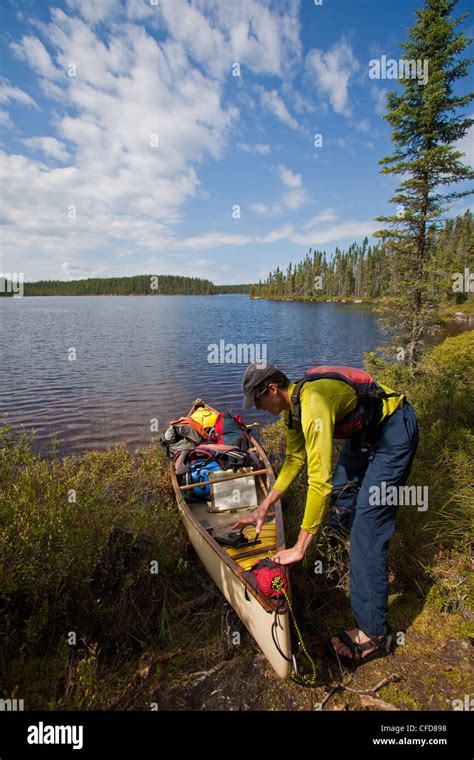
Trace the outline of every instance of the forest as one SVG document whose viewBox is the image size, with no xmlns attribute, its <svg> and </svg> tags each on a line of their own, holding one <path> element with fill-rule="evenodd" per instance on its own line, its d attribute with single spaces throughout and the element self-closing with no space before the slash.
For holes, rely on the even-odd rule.
<svg viewBox="0 0 474 760">
<path fill-rule="evenodd" d="M 262 282 L 250 288 L 250 297 L 303 299 L 349 297 L 370 299 L 390 296 L 400 285 L 397 275 L 396 254 L 383 243 L 369 245 L 366 237 L 362 243 L 354 243 L 345 251 L 337 247 L 332 258 L 324 252 L 311 249 L 303 260 L 295 264 L 290 263 L 285 271 L 278 267 Z M 469 292 L 456 287 L 457 282 L 452 278 L 456 272 L 464 275 L 466 269 L 474 272 L 474 226 L 472 213 L 468 210 L 461 216 L 446 220 L 438 231 L 434 228 L 430 231 L 429 238 L 433 253 L 429 277 L 431 294 L 446 303 L 462 303 L 469 299 Z"/>
<path fill-rule="evenodd" d="M 250 286 L 246 284 L 228 285 L 214 285 L 210 280 L 193 277 L 187 277 L 172 275 L 140 275 L 128 277 L 92 278 L 73 280 L 45 280 L 34 282 L 25 282 L 23 296 L 66 296 L 89 295 L 210 295 L 228 293 L 247 293 Z M 10 284 L 8 276 L 5 272 L 2 278 L 0 275 L 0 296 L 13 296 L 13 289 Z"/>
</svg>

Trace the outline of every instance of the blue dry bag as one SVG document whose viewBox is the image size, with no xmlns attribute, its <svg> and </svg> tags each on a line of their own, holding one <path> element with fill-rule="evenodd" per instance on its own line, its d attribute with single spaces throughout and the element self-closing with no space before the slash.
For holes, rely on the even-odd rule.
<svg viewBox="0 0 474 760">
<path fill-rule="evenodd" d="M 212 472 L 219 471 L 222 469 L 217 462 L 212 460 L 207 462 L 198 461 L 192 464 L 188 474 L 189 476 L 188 482 L 192 483 L 196 483 L 209 480 L 209 474 Z M 204 486 L 192 489 L 194 496 L 199 499 L 205 501 L 210 499 L 210 485 L 202 485 Z"/>
</svg>

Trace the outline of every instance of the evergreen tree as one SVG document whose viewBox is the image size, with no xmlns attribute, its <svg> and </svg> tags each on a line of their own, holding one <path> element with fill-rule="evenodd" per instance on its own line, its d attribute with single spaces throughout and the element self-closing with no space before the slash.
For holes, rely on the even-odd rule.
<svg viewBox="0 0 474 760">
<path fill-rule="evenodd" d="M 324 252 L 313 252 L 312 260 L 308 256 L 301 262 L 289 265 L 285 274 L 279 267 L 268 275 L 266 280 L 251 288 L 249 295 L 274 299 L 289 298 L 297 299 L 339 297 L 379 298 L 390 294 L 394 281 L 398 283 L 400 263 L 393 247 L 381 243 L 370 247 L 366 237 L 361 244 L 353 243 L 346 252 L 336 247 L 333 257 L 328 260 Z M 474 295 L 454 292 L 452 272 L 463 273 L 466 268 L 474 272 L 474 222 L 472 214 L 469 210 L 455 219 L 448 219 L 439 231 L 432 224 L 427 231 L 427 238 L 431 253 L 426 285 L 427 299 L 433 300 L 440 294 L 444 304 L 459 303 Z M 302 290 L 293 290 L 294 272 L 303 272 L 304 286 Z M 394 305 L 391 299 L 389 307 L 393 319 Z M 309 272 L 311 283 L 305 278 Z"/>
<path fill-rule="evenodd" d="M 456 29 L 465 16 L 453 20 L 450 15 L 458 0 L 426 0 L 424 7 L 416 12 L 416 24 L 410 28 L 407 42 L 402 43 L 406 60 L 428 62 L 428 76 L 425 85 L 415 78 L 401 79 L 402 92 L 390 93 L 387 98 L 388 113 L 385 117 L 392 128 L 392 139 L 396 146 L 394 154 L 381 160 L 382 172 L 405 177 L 390 202 L 398 205 L 395 215 L 376 218 L 390 226 L 377 232 L 395 253 L 395 285 L 399 293 L 398 319 L 395 329 L 397 340 L 406 346 L 408 366 L 413 370 L 419 359 L 425 338 L 429 330 L 438 294 L 430 287 L 434 252 L 432 228 L 452 199 L 468 194 L 471 190 L 455 191 L 453 185 L 474 177 L 474 172 L 462 163 L 463 154 L 454 147 L 454 143 L 464 136 L 474 121 L 461 115 L 462 109 L 470 103 L 474 94 L 454 95 L 454 83 L 467 75 L 470 59 L 458 59 L 469 43 L 465 35 Z M 446 186 L 446 195 L 440 191 Z"/>
</svg>

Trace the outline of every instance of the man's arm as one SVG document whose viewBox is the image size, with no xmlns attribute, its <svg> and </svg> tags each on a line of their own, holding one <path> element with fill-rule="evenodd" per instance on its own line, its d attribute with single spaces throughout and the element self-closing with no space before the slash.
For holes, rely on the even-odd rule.
<svg viewBox="0 0 474 760">
<path fill-rule="evenodd" d="M 241 528 L 251 524 L 256 525 L 256 535 L 259 534 L 269 509 L 280 497 L 287 489 L 298 475 L 304 465 L 305 457 L 305 440 L 301 426 L 299 424 L 291 429 L 287 428 L 286 443 L 286 450 L 285 461 L 277 479 L 269 493 L 261 503 L 251 515 L 233 525 L 233 529 Z"/>
<path fill-rule="evenodd" d="M 296 423 L 293 428 L 287 428 L 286 437 L 286 445 L 285 460 L 277 479 L 274 484 L 273 488 L 281 494 L 285 492 L 300 472 L 304 464 L 306 452 L 305 449 L 305 441 L 302 429 L 300 425 Z"/>
<path fill-rule="evenodd" d="M 305 439 L 308 471 L 308 489 L 305 510 L 297 541 L 293 547 L 278 552 L 274 560 L 286 565 L 302 560 L 309 545 L 323 522 L 329 502 L 329 498 L 332 491 L 332 474 L 331 459 L 333 435 L 336 415 L 334 401 L 326 396 L 312 391 L 305 399 L 304 409 L 302 404 L 302 427 Z"/>
<path fill-rule="evenodd" d="M 326 514 L 332 489 L 332 449 L 336 412 L 334 397 L 330 397 L 314 392 L 307 397 L 302 421 L 306 446 L 308 477 L 308 488 L 306 504 L 301 529 L 314 536 L 318 532 Z"/>
</svg>

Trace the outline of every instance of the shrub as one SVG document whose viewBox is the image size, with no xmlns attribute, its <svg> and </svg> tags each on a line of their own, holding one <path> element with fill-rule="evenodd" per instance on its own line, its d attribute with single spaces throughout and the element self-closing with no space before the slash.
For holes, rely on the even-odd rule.
<svg viewBox="0 0 474 760">
<path fill-rule="evenodd" d="M 166 640 L 170 607 L 191 589 L 189 574 L 180 559 L 184 553 L 185 537 L 172 497 L 165 457 L 156 442 L 132 454 L 123 445 L 105 451 L 47 461 L 31 453 L 31 438 L 24 435 L 17 440 L 9 427 L 0 430 L 0 581 L 1 635 L 0 678 L 5 691 L 30 695 L 29 709 L 36 705 L 34 695 L 42 690 L 33 683 L 40 675 L 37 667 L 28 669 L 27 665 L 44 658 L 55 658 L 55 679 L 61 671 L 63 676 L 82 659 L 91 662 L 91 652 L 123 656 L 153 638 L 158 645 Z M 82 678 L 85 672 L 83 664 L 79 669 Z"/>
</svg>

